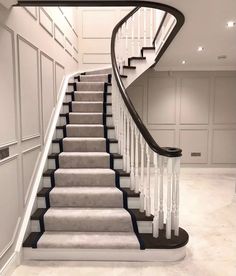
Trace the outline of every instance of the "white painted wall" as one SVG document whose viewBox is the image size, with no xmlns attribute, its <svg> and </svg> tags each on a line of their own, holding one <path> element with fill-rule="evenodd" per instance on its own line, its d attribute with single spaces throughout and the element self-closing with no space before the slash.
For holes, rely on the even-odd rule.
<svg viewBox="0 0 236 276">
<path fill-rule="evenodd" d="M 220 167 L 225 166 L 232 167 L 236 167 L 236 71 L 228 72 L 210 72 L 157 72 L 152 69 L 150 69 L 133 84 L 128 90 L 131 98 L 136 108 L 153 136 L 161 146 L 175 146 L 183 149 L 183 154 L 182 163 L 191 166 L 213 166 Z M 200 157 L 191 156 L 191 153 L 197 153 L 201 153 Z"/>
<path fill-rule="evenodd" d="M 78 7 L 79 29 L 79 63 L 80 69 L 86 69 L 97 68 L 107 66 L 111 63 L 110 54 L 110 40 L 112 31 L 115 26 L 126 14 L 133 9 L 130 7 Z"/>
<path fill-rule="evenodd" d="M 9 147 L 11 157 L 0 161 L 0 270 L 11 254 L 16 236 L 32 185 L 32 180 L 35 173 L 40 155 L 47 137 L 48 128 L 57 100 L 58 93 L 64 74 L 78 70 L 78 36 L 77 13 L 76 8 L 42 8 L 32 7 L 24 8 L 18 7 L 8 10 L 0 6 L 0 115 L 0 148 Z"/>
</svg>

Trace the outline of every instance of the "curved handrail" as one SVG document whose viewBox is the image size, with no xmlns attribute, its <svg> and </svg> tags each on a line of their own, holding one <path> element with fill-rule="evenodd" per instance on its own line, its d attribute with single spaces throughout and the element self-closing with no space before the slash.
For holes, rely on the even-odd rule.
<svg viewBox="0 0 236 276">
<path fill-rule="evenodd" d="M 177 148 L 164 147 L 160 147 L 156 142 L 142 121 L 142 120 L 135 109 L 128 95 L 121 79 L 116 59 L 115 48 L 115 41 L 118 31 L 123 24 L 134 14 L 142 7 L 147 7 L 154 8 L 162 10 L 171 14 L 176 18 L 177 22 L 174 28 L 156 57 L 154 62 L 152 66 L 156 64 L 164 53 L 174 38 L 184 23 L 184 17 L 182 13 L 176 9 L 166 5 L 152 2 L 140 1 L 133 1 L 131 2 L 138 6 L 129 13 L 117 24 L 113 30 L 111 40 L 111 57 L 112 65 L 116 81 L 122 97 L 127 108 L 131 116 L 140 132 L 147 143 L 152 150 L 160 155 L 168 157 L 178 157 L 182 156 L 182 150 Z"/>
</svg>

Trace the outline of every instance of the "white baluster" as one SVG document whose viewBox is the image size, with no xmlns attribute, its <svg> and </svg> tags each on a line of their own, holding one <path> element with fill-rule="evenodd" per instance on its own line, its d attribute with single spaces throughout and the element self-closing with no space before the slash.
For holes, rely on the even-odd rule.
<svg viewBox="0 0 236 276">
<path fill-rule="evenodd" d="M 144 205 L 145 197 L 144 193 L 145 189 L 144 174 L 144 140 L 141 136 L 140 138 L 141 150 L 141 167 L 140 184 L 140 212 L 144 212 Z"/>
<path fill-rule="evenodd" d="M 155 175 L 154 190 L 154 211 L 153 228 L 153 237 L 157 238 L 159 235 L 159 176 L 158 169 L 159 171 L 158 164 L 158 154 L 154 152 L 153 158 L 154 164 Z"/>
<path fill-rule="evenodd" d="M 180 157 L 177 157 L 175 161 L 175 183 L 176 195 L 175 193 L 176 200 L 176 204 L 174 220 L 175 227 L 174 230 L 174 235 L 177 236 L 179 235 L 179 183 L 180 165 Z"/>
<path fill-rule="evenodd" d="M 125 24 L 125 55 L 127 61 L 129 56 L 128 49 L 128 20 Z"/>
<path fill-rule="evenodd" d="M 135 18 L 133 14 L 132 19 L 132 24 L 131 22 L 132 26 L 131 33 L 132 42 L 131 46 L 132 56 L 134 56 L 134 48 L 135 44 L 134 37 L 134 30 L 135 24 L 134 20 Z"/>
<path fill-rule="evenodd" d="M 131 121 L 131 168 L 130 177 L 131 183 L 130 181 L 131 185 L 131 190 L 134 190 L 135 188 L 135 173 L 134 169 L 135 171 L 134 164 L 134 123 L 135 122 Z"/>
<path fill-rule="evenodd" d="M 167 206 L 166 223 L 166 239 L 171 239 L 171 206 L 172 188 L 172 184 L 173 166 L 172 158 L 168 158 L 167 163 Z"/>
<path fill-rule="evenodd" d="M 175 222 L 176 206 L 176 179 L 175 168 L 176 158 L 172 158 L 172 187 L 171 185 L 172 191 L 172 196 L 171 213 L 171 229 L 174 230 L 175 228 Z"/>
<path fill-rule="evenodd" d="M 124 116 L 123 107 L 121 103 L 120 110 L 120 153 L 123 154 L 124 142 L 124 126 L 123 121 L 124 123 L 124 118 L 123 118 Z"/>
<path fill-rule="evenodd" d="M 153 9 L 150 9 L 150 45 L 152 45 L 153 39 L 153 11 L 154 13 Z"/>
<path fill-rule="evenodd" d="M 130 172 L 130 118 L 131 117 L 127 116 L 127 150 L 126 152 L 127 156 L 126 167 L 126 171 L 129 172 Z"/>
<path fill-rule="evenodd" d="M 146 47 L 147 33 L 147 17 L 146 12 L 147 14 L 147 8 L 144 8 L 143 12 L 144 14 L 144 34 L 143 32 L 144 38 L 143 36 L 144 43 L 144 47 Z"/>
<path fill-rule="evenodd" d="M 163 156 L 159 156 L 159 160 L 160 176 L 160 183 L 159 198 L 160 196 L 159 205 L 159 229 L 163 229 L 164 227 L 164 197 L 163 193 L 164 177 L 164 158 Z"/>
<path fill-rule="evenodd" d="M 137 126 L 135 129 L 135 192 L 138 193 L 139 191 L 139 172 L 138 174 L 139 166 L 138 149 L 139 139 L 139 132 Z"/>
<path fill-rule="evenodd" d="M 124 129 L 123 144 L 123 167 L 124 171 L 126 170 L 127 154 L 127 138 L 126 133 L 127 129 L 126 122 L 126 110 L 124 113 L 123 121 L 124 119 L 123 125 L 124 123 Z"/>
<path fill-rule="evenodd" d="M 137 46 L 138 50 L 137 56 L 139 56 L 140 55 L 141 47 L 140 33 L 141 31 L 140 25 L 141 21 L 141 11 L 139 8 L 138 13 L 138 38 L 137 36 L 138 44 L 138 48 Z"/>
<path fill-rule="evenodd" d="M 146 203 L 146 215 L 149 216 L 151 215 L 151 205 L 150 188 L 150 150 L 148 144 L 146 144 L 146 154 L 147 164 L 146 181 L 146 191 L 145 195 Z"/>
</svg>

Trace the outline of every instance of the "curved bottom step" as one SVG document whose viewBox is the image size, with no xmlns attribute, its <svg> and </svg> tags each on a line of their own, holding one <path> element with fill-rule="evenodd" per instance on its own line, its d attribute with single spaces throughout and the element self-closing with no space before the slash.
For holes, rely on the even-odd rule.
<svg viewBox="0 0 236 276">
<path fill-rule="evenodd" d="M 129 261 L 152 262 L 163 261 L 170 262 L 182 260 L 186 255 L 186 246 L 174 249 L 147 249 L 143 250 L 137 249 L 45 249 L 39 248 L 35 249 L 29 248 L 23 248 L 23 254 L 24 260 L 48 260 L 69 261 L 124 261 L 129 262 Z"/>
</svg>

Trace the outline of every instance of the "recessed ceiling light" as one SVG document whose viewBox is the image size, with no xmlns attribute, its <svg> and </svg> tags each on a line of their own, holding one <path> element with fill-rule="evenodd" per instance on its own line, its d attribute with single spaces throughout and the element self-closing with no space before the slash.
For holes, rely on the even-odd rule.
<svg viewBox="0 0 236 276">
<path fill-rule="evenodd" d="M 183 65 L 187 63 L 186 62 L 184 59 L 182 62 Z"/>
<path fill-rule="evenodd" d="M 234 27 L 236 23 L 234 21 L 230 21 L 228 22 L 227 23 L 227 27 L 230 28 Z"/>
<path fill-rule="evenodd" d="M 199 46 L 197 50 L 199 51 L 197 52 L 200 52 L 204 50 L 204 47 L 200 46 Z"/>
</svg>

